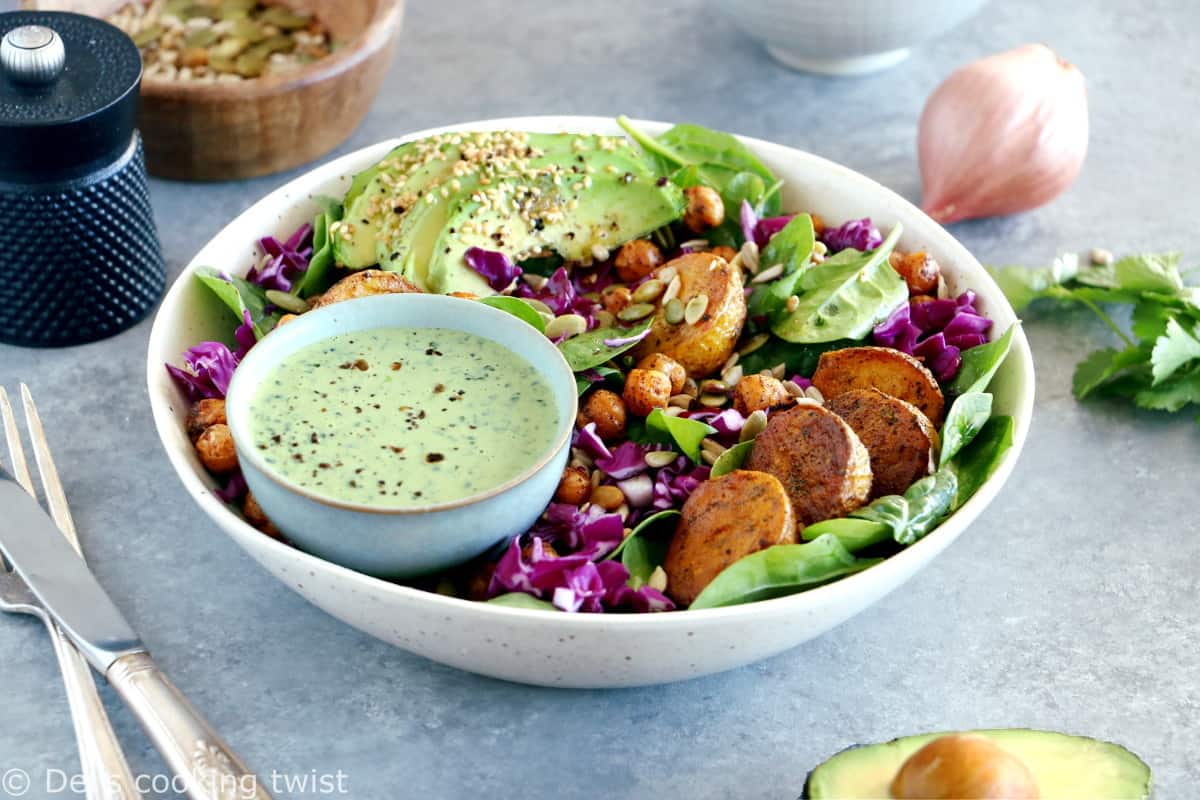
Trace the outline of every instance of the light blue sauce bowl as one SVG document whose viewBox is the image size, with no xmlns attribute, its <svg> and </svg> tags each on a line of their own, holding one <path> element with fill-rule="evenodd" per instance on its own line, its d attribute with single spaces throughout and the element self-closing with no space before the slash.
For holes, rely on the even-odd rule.
<svg viewBox="0 0 1200 800">
<path fill-rule="evenodd" d="M 378 577 L 409 578 L 424 575 L 466 562 L 530 528 L 553 496 L 568 458 L 572 429 L 578 408 L 574 375 L 556 346 L 532 326 L 511 315 L 475 301 L 430 294 L 392 294 L 346 301 L 308 312 L 266 336 L 247 355 L 236 370 L 227 395 L 227 416 L 245 480 L 265 514 L 296 546 L 326 560 Z M 385 327 L 449 328 L 491 339 L 525 359 L 550 385 L 558 418 L 552 444 L 530 467 L 506 483 L 457 501 L 423 506 L 391 509 L 331 499 L 282 477 L 268 465 L 252 441 L 249 409 L 257 388 L 282 359 L 300 349 L 338 334 Z M 494 454 L 481 451 L 477 457 L 484 460 Z M 498 404 L 495 414 L 509 413 Z"/>
</svg>

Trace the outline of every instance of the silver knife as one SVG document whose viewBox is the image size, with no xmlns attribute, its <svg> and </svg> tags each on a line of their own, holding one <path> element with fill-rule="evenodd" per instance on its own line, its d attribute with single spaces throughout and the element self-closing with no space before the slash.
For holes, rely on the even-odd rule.
<svg viewBox="0 0 1200 800">
<path fill-rule="evenodd" d="M 156 666 L 139 637 L 40 505 L 0 467 L 0 550 L 42 605 L 90 663 L 112 684 L 171 768 L 181 778 L 187 795 L 195 800 L 271 800 L 271 794 Z"/>
</svg>

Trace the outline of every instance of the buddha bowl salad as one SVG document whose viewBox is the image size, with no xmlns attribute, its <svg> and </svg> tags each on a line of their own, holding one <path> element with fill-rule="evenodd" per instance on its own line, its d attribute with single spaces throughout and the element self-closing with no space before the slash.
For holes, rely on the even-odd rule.
<svg viewBox="0 0 1200 800">
<path fill-rule="evenodd" d="M 777 178 L 734 136 L 681 124 L 652 139 L 621 118 L 629 137 L 501 131 L 449 133 L 402 144 L 354 180 L 344 199 L 326 199 L 314 220 L 283 241 L 268 235 L 258 242 L 262 254 L 244 278 L 206 268 L 196 278 L 231 309 L 229 343 L 201 342 L 167 368 L 193 404 L 186 424 L 203 463 L 222 483 L 219 494 L 265 534 L 283 538 L 246 489 L 224 415 L 224 396 L 239 359 L 264 336 L 309 309 L 384 292 L 450 293 L 511 312 L 555 341 L 575 373 L 581 406 L 570 461 L 553 500 L 529 532 L 448 573 L 416 582 L 421 588 L 480 601 L 566 612 L 662 611 L 726 606 L 799 592 L 859 572 L 921 539 L 981 487 L 1012 442 L 1013 418 L 993 415 L 988 385 L 1007 353 L 1014 331 L 995 331 L 970 290 L 950 297 L 932 256 L 898 250 L 899 225 L 882 235 L 870 219 L 827 220 L 804 210 L 782 208 Z"/>
</svg>

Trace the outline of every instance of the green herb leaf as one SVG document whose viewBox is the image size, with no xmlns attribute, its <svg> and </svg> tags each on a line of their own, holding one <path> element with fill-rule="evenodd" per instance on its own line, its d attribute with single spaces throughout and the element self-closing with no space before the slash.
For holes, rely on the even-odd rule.
<svg viewBox="0 0 1200 800">
<path fill-rule="evenodd" d="M 700 444 L 705 437 L 717 432 L 715 428 L 697 420 L 667 415 L 661 408 L 655 408 L 646 418 L 646 427 L 647 435 L 654 440 L 664 443 L 673 443 L 694 462 L 700 463 Z"/>
<path fill-rule="evenodd" d="M 941 446 L 940 465 L 944 466 L 949 461 L 976 436 L 990 417 L 992 408 L 992 395 L 984 392 L 971 392 L 957 397 L 947 415 L 941 434 Z"/>
<path fill-rule="evenodd" d="M 724 451 L 716 460 L 712 466 L 710 473 L 710 479 L 715 479 L 741 468 L 753 447 L 753 439 L 735 445 Z"/>
<path fill-rule="evenodd" d="M 559 612 L 558 608 L 548 601 L 536 598 L 523 592 L 510 592 L 491 598 L 487 602 L 496 605 L 514 608 Z"/>
<path fill-rule="evenodd" d="M 902 495 L 891 495 L 878 498 L 868 505 L 851 513 L 852 517 L 889 525 L 896 543 L 907 546 L 919 540 L 949 513 L 958 488 L 957 476 L 952 469 L 940 469 L 935 473 L 916 482 Z"/>
<path fill-rule="evenodd" d="M 1076 254 L 1064 254 L 1046 268 L 1032 269 L 1016 266 L 1008 266 L 991 269 L 992 274 L 1016 312 L 1018 313 L 1048 289 L 1062 284 L 1076 277 L 1079 271 L 1079 262 Z"/>
<path fill-rule="evenodd" d="M 760 254 L 760 269 L 766 269 L 778 264 L 784 265 L 784 273 L 776 280 L 755 286 L 748 303 L 748 315 L 752 317 L 765 316 L 774 320 L 785 308 L 788 298 L 798 291 L 797 285 L 804 271 L 809 267 L 816 238 L 811 216 L 807 214 L 799 214 L 774 236 Z"/>
<path fill-rule="evenodd" d="M 626 329 L 614 328 L 596 329 L 564 340 L 558 347 L 573 371 L 578 372 L 601 365 L 634 347 L 639 341 L 633 341 L 616 347 L 612 347 L 604 343 L 606 339 L 626 339 L 637 336 L 647 330 L 652 322 L 651 318 L 634 327 Z"/>
<path fill-rule="evenodd" d="M 1151 353 L 1152 375 L 1156 386 L 1174 374 L 1186 364 L 1200 357 L 1200 341 L 1193 332 L 1186 331 L 1176 319 L 1169 319 L 1163 334 L 1157 338 Z"/>
<path fill-rule="evenodd" d="M 528 303 L 519 298 L 501 295 L 495 295 L 481 298 L 478 302 L 483 304 L 506 312 L 524 321 L 543 334 L 547 323 Z"/>
<path fill-rule="evenodd" d="M 1133 367 L 1143 366 L 1149 362 L 1149 348 L 1145 346 L 1135 346 L 1119 351 L 1112 348 L 1107 348 L 1093 352 L 1077 365 L 1074 373 L 1072 389 L 1075 397 L 1080 400 L 1103 389 L 1116 377 Z"/>
<path fill-rule="evenodd" d="M 1011 416 L 997 416 L 989 420 L 968 446 L 964 447 L 948 466 L 938 471 L 952 473 L 957 480 L 957 488 L 953 496 L 951 511 L 958 509 L 984 484 L 1013 444 L 1014 421 Z"/>
<path fill-rule="evenodd" d="M 1200 403 L 1200 367 L 1193 367 L 1172 376 L 1161 383 L 1140 389 L 1133 395 L 1135 404 L 1142 409 L 1176 412 L 1190 403 Z"/>
<path fill-rule="evenodd" d="M 269 304 L 266 298 L 265 290 L 238 277 L 226 276 L 212 268 L 201 268 L 196 272 L 197 279 L 213 293 L 236 317 L 238 326 L 243 323 L 243 311 L 249 311 L 251 321 L 256 337 L 260 339 L 274 328 L 281 314 L 277 313 L 266 314 L 266 308 Z"/>
<path fill-rule="evenodd" d="M 613 559 L 622 554 L 634 539 L 639 539 L 645 533 L 658 526 L 665 520 L 680 516 L 681 512 L 675 509 L 667 509 L 651 515 L 640 522 L 604 560 Z M 629 564 L 622 559 L 622 563 L 629 568 Z"/>
<path fill-rule="evenodd" d="M 900 237 L 901 227 L 898 223 L 878 248 L 865 254 L 851 249 L 841 251 L 824 262 L 801 272 L 797 285 L 800 302 L 796 309 L 772 324 L 771 329 L 778 337 L 791 342 L 818 343 L 840 339 L 866 337 L 875 325 L 884 320 L 897 308 L 909 300 L 906 282 L 888 263 L 888 257 Z"/>
<path fill-rule="evenodd" d="M 871 567 L 883 559 L 857 559 L 841 543 L 836 536 L 826 535 L 806 544 L 775 545 L 743 557 L 722 571 L 700 594 L 690 606 L 693 610 L 743 604 L 797 593 Z"/>
<path fill-rule="evenodd" d="M 950 387 L 951 394 L 960 395 L 985 391 L 996 373 L 1009 353 L 1018 322 L 1011 325 L 1001 337 L 982 345 L 963 351 L 961 367 Z"/>
<path fill-rule="evenodd" d="M 1135 337 L 1142 340 L 1153 341 L 1165 334 L 1167 324 L 1177 312 L 1166 304 L 1153 300 L 1143 299 L 1136 302 L 1131 315 L 1132 330 Z"/>
<path fill-rule="evenodd" d="M 1119 260 L 1111 266 L 1118 287 L 1131 290 L 1172 292 L 1183 288 L 1183 280 L 1179 270 L 1180 255 L 1176 253 L 1164 253 L 1129 256 Z"/>
<path fill-rule="evenodd" d="M 812 541 L 824 535 L 834 535 L 850 553 L 856 553 L 870 547 L 892 539 L 892 529 L 890 525 L 874 521 L 849 517 L 843 517 L 821 521 L 803 528 L 800 534 L 803 541 Z"/>
</svg>

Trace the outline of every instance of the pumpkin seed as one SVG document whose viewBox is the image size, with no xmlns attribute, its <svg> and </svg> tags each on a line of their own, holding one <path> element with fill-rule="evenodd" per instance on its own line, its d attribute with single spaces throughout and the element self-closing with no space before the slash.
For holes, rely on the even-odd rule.
<svg viewBox="0 0 1200 800">
<path fill-rule="evenodd" d="M 699 385 L 700 391 L 705 394 L 724 394 L 728 392 L 729 388 L 727 384 L 722 381 L 713 379 L 709 379 L 702 381 Z"/>
<path fill-rule="evenodd" d="M 198 29 L 189 33 L 184 40 L 184 46 L 188 48 L 201 48 L 208 47 L 213 44 L 220 38 L 220 34 L 211 28 Z"/>
<path fill-rule="evenodd" d="M 791 380 L 783 382 L 783 385 L 788 394 L 793 398 L 805 396 L 805 389 L 794 381 Z"/>
<path fill-rule="evenodd" d="M 686 411 L 686 409 L 676 406 L 669 406 L 664 409 L 664 413 L 668 416 L 677 417 Z"/>
<path fill-rule="evenodd" d="M 685 409 L 690 407 L 693 398 L 691 396 L 684 394 L 676 394 L 668 398 L 668 405 L 680 407 Z"/>
<path fill-rule="evenodd" d="M 676 297 L 667 302 L 664 309 L 664 317 L 667 322 L 672 325 L 678 325 L 683 321 L 685 313 L 684 303 Z"/>
<path fill-rule="evenodd" d="M 738 253 L 741 257 L 742 264 L 749 272 L 754 273 L 758 271 L 759 263 L 759 250 L 756 243 L 752 241 L 746 241 Z"/>
<path fill-rule="evenodd" d="M 306 312 L 309 308 L 308 302 L 301 298 L 290 293 L 272 289 L 265 291 L 265 298 L 272 304 L 292 313 L 299 314 Z"/>
<path fill-rule="evenodd" d="M 544 332 L 547 338 L 556 339 L 560 337 L 569 337 L 578 335 L 587 330 L 587 320 L 579 314 L 566 314 L 557 317 L 547 324 Z"/>
<path fill-rule="evenodd" d="M 267 36 L 261 25 L 249 19 L 239 19 L 234 21 L 231 32 L 233 36 L 244 40 L 252 44 L 265 40 Z"/>
<path fill-rule="evenodd" d="M 821 407 L 823 404 L 807 397 L 798 397 L 795 401 L 795 406 Z"/>
<path fill-rule="evenodd" d="M 531 306 L 536 311 L 540 313 L 547 313 L 553 315 L 554 313 L 552 309 L 542 301 L 536 299 L 530 298 L 524 301 Z"/>
<path fill-rule="evenodd" d="M 541 290 L 548 283 L 548 279 L 544 276 L 538 275 L 531 273 L 527 273 L 522 276 L 522 280 L 534 290 Z"/>
<path fill-rule="evenodd" d="M 709 241 L 702 238 L 698 238 L 684 242 L 679 245 L 680 250 L 685 249 L 696 251 L 703 251 L 707 249 L 709 245 Z"/>
<path fill-rule="evenodd" d="M 209 52 L 210 64 L 217 60 L 231 63 L 231 69 L 222 71 L 233 71 L 232 62 L 249 47 L 250 42 L 237 36 L 230 36 L 222 40 L 212 47 Z"/>
<path fill-rule="evenodd" d="M 651 314 L 655 311 L 655 307 L 648 303 L 635 303 L 621 310 L 616 316 L 622 321 L 631 322 L 643 319 Z"/>
<path fill-rule="evenodd" d="M 782 275 L 784 269 L 783 264 L 776 264 L 758 273 L 750 280 L 750 284 L 759 284 L 774 280 Z"/>
<path fill-rule="evenodd" d="M 649 303 L 654 301 L 663 293 L 665 286 L 661 280 L 655 279 L 650 279 L 639 286 L 632 292 L 632 300 L 636 303 Z"/>
<path fill-rule="evenodd" d="M 577 447 L 571 448 L 572 458 L 572 465 L 583 466 L 590 470 L 594 467 L 594 462 L 591 456 L 585 451 Z"/>
<path fill-rule="evenodd" d="M 163 27 L 159 25 L 150 25 L 137 32 L 132 38 L 135 44 L 140 48 L 150 44 L 160 38 L 165 31 Z"/>
<path fill-rule="evenodd" d="M 665 284 L 670 284 L 678 274 L 676 267 L 668 266 L 660 270 L 657 277 Z"/>
<path fill-rule="evenodd" d="M 771 369 L 769 374 L 777 379 L 782 380 L 786 373 L 786 364 L 781 363 L 776 365 Z"/>
<path fill-rule="evenodd" d="M 721 371 L 723 372 L 731 368 L 738 363 L 740 356 L 737 352 L 734 352 L 721 367 Z"/>
<path fill-rule="evenodd" d="M 657 565 L 647 580 L 647 586 L 660 592 L 665 592 L 668 586 L 668 576 L 663 567 L 660 565 Z"/>
<path fill-rule="evenodd" d="M 606 310 L 600 310 L 595 313 L 594 316 L 597 322 L 597 327 L 601 328 L 605 328 L 613 326 L 616 320 L 615 316 Z"/>
<path fill-rule="evenodd" d="M 767 422 L 767 414 L 765 410 L 760 409 L 755 411 L 747 417 L 739 436 L 739 442 L 744 442 L 752 440 L 765 429 Z"/>
<path fill-rule="evenodd" d="M 249 50 L 238 56 L 235 62 L 235 70 L 237 74 L 248 78 L 260 76 L 265 68 L 267 60 L 267 54 L 262 53 L 255 50 Z"/>
<path fill-rule="evenodd" d="M 664 278 L 661 279 L 667 281 L 667 286 L 660 301 L 665 305 L 676 299 L 681 289 L 681 279 L 678 274 L 674 274 L 670 279 Z"/>
<path fill-rule="evenodd" d="M 672 450 L 657 450 L 648 452 L 644 455 L 644 460 L 647 465 L 652 468 L 660 468 L 665 467 L 675 462 L 679 454 Z"/>
<path fill-rule="evenodd" d="M 721 454 L 713 453 L 709 451 L 701 451 L 701 461 L 706 465 L 710 466 L 714 465 Z"/>
<path fill-rule="evenodd" d="M 694 325 L 699 322 L 707 310 L 709 303 L 709 297 L 703 293 L 692 298 L 687 302 L 684 313 L 684 319 L 687 324 Z"/>
<path fill-rule="evenodd" d="M 699 398 L 699 403 L 704 406 L 710 408 L 718 408 L 726 404 L 728 398 L 722 394 L 717 395 L 713 394 L 702 394 Z"/>
<path fill-rule="evenodd" d="M 682 392 L 694 398 L 699 395 L 699 388 L 697 383 L 693 378 L 689 377 L 685 379 L 685 383 Z"/>
<path fill-rule="evenodd" d="M 737 351 L 740 357 L 744 357 L 755 351 L 767 343 L 770 338 L 770 334 L 764 332 L 757 334 L 752 337 Z"/>
<path fill-rule="evenodd" d="M 283 30 L 296 30 L 307 27 L 312 19 L 311 15 L 297 13 L 282 6 L 269 6 L 259 16 L 259 21 L 266 25 L 274 25 Z"/>
<path fill-rule="evenodd" d="M 701 451 L 712 451 L 718 453 L 718 454 L 724 452 L 727 448 L 717 440 L 706 437 L 701 442 Z"/>
<path fill-rule="evenodd" d="M 743 367 L 740 365 L 734 365 L 725 370 L 721 374 L 721 380 L 729 386 L 734 387 L 739 383 L 743 376 Z"/>
<path fill-rule="evenodd" d="M 821 391 L 814 386 L 811 386 L 805 389 L 805 396 L 819 404 L 824 404 L 825 399 Z"/>
</svg>

